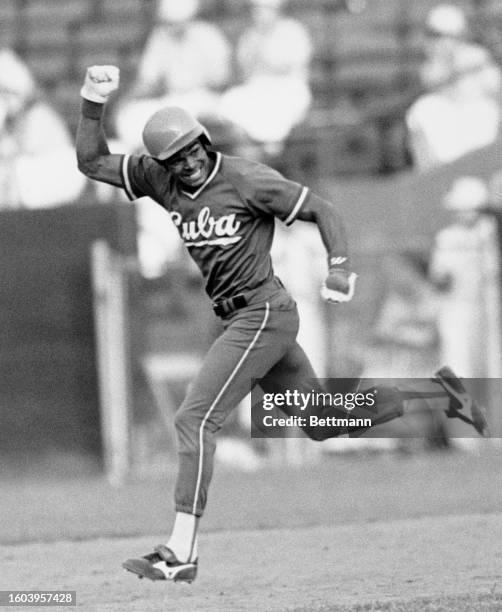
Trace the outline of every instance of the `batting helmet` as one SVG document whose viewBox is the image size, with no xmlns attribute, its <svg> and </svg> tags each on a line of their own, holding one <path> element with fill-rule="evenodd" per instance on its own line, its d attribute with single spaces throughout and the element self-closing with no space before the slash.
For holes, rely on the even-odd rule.
<svg viewBox="0 0 502 612">
<path fill-rule="evenodd" d="M 184 109 L 177 107 L 167 107 L 156 112 L 147 122 L 143 131 L 143 141 L 150 155 L 160 160 L 165 160 L 173 155 L 182 149 L 192 141 L 201 136 L 205 137 L 209 143 L 211 142 L 209 134 L 199 121 Z"/>
</svg>

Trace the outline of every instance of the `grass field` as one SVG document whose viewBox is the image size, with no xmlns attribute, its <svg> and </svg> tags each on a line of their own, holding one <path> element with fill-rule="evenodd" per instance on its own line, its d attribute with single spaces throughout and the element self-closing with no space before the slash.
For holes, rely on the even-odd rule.
<svg viewBox="0 0 502 612">
<path fill-rule="evenodd" d="M 325 456 L 319 466 L 266 468 L 252 473 L 233 472 L 218 466 L 201 535 L 199 578 L 191 585 L 139 581 L 119 567 L 126 557 L 144 554 L 165 537 L 173 516 L 171 497 L 173 477 L 133 481 L 115 490 L 100 478 L 56 479 L 45 476 L 10 479 L 2 481 L 0 537 L 3 544 L 0 555 L 0 589 L 76 589 L 79 609 L 88 611 L 270 611 L 309 612 L 382 610 L 396 612 L 502 610 L 502 451 L 489 443 L 474 454 L 460 452 L 401 455 Z"/>
</svg>

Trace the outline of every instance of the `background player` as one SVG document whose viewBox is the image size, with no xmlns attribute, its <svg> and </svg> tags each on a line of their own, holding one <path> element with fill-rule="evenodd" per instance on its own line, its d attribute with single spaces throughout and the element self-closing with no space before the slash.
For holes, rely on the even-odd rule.
<svg viewBox="0 0 502 612">
<path fill-rule="evenodd" d="M 297 219 L 315 223 L 327 252 L 329 272 L 322 290 L 323 298 L 334 303 L 349 302 L 354 294 L 356 275 L 350 271 L 345 233 L 340 216 L 333 205 L 312 193 L 308 188 L 288 180 L 269 167 L 239 158 L 225 156 L 211 149 L 209 136 L 201 124 L 183 109 L 172 107 L 160 110 L 151 117 L 142 133 L 149 156 L 110 155 L 102 125 L 104 104 L 111 93 L 118 88 L 119 70 L 112 66 L 95 66 L 88 69 L 81 93 L 84 99 L 77 138 L 77 153 L 80 170 L 91 178 L 122 187 L 131 199 L 150 196 L 169 212 L 190 254 L 202 272 L 216 315 L 222 318 L 224 331 L 209 350 L 203 365 L 176 415 L 179 463 L 175 494 L 176 518 L 169 540 L 144 557 L 126 561 L 123 566 L 143 578 L 192 581 L 197 573 L 197 526 L 205 507 L 212 473 L 216 434 L 229 414 L 249 391 L 252 379 L 266 379 L 261 385 L 264 391 L 275 393 L 290 389 L 311 393 L 312 389 L 322 392 L 308 358 L 296 341 L 298 318 L 295 302 L 273 273 L 270 254 L 276 216 L 288 226 Z M 373 425 L 396 418 L 425 396 L 439 400 L 449 416 L 458 416 L 474 425 L 481 434 L 485 432 L 486 424 L 479 410 L 451 371 L 444 369 L 419 392 L 380 387 Z M 317 440 L 357 431 L 337 427 L 305 428 L 305 434 Z M 312 407 L 319 416 L 347 416 L 331 406 Z M 473 420 L 458 411 L 469 407 L 472 412 Z M 294 408 L 284 407 L 286 414 L 294 414 Z"/>
</svg>

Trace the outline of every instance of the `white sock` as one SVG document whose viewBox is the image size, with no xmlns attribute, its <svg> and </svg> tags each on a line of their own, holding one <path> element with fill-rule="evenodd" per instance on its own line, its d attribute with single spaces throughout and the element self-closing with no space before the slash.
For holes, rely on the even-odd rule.
<svg viewBox="0 0 502 612">
<path fill-rule="evenodd" d="M 197 534 L 198 518 L 194 515 L 182 512 L 176 512 L 175 521 L 171 535 L 167 543 L 167 547 L 171 549 L 179 561 L 186 562 L 195 560 L 197 557 Z"/>
</svg>

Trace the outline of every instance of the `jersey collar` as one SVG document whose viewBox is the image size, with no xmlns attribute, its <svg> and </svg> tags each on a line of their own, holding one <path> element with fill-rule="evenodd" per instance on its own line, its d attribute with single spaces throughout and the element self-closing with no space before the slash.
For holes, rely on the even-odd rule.
<svg viewBox="0 0 502 612">
<path fill-rule="evenodd" d="M 215 164 L 212 171 L 206 180 L 196 191 L 191 193 L 180 189 L 183 194 L 193 200 L 195 200 L 205 188 L 209 185 L 216 175 L 221 165 L 221 153 L 217 152 L 216 155 L 216 159 Z"/>
</svg>

